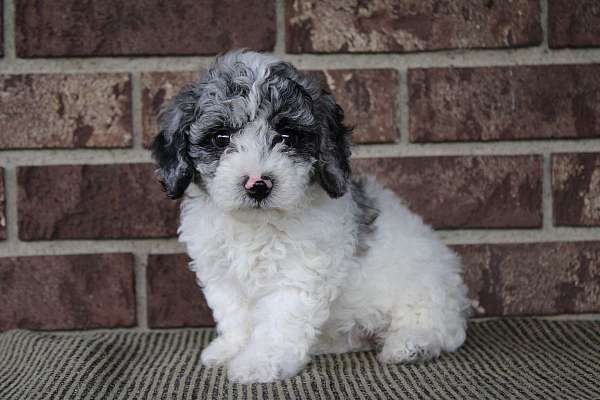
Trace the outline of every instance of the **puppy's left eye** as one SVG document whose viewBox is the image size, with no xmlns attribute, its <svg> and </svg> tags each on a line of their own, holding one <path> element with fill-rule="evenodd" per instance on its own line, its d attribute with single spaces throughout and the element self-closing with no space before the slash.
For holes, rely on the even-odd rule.
<svg viewBox="0 0 600 400">
<path fill-rule="evenodd" d="M 230 135 L 228 134 L 218 134 L 213 137 L 213 144 L 218 147 L 222 148 L 228 146 L 230 142 Z"/>
</svg>

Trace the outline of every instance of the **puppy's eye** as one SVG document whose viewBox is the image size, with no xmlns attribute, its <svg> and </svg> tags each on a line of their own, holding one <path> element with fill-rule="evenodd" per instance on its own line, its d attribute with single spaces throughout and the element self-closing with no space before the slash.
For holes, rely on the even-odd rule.
<svg viewBox="0 0 600 400">
<path fill-rule="evenodd" d="M 228 146 L 230 142 L 230 135 L 228 134 L 218 134 L 213 137 L 213 144 L 218 147 L 222 148 Z"/>
<path fill-rule="evenodd" d="M 287 146 L 293 146 L 295 143 L 295 137 L 291 135 L 287 134 L 277 134 L 273 139 L 272 144 L 275 145 L 278 143 L 282 143 L 286 145 Z"/>
</svg>

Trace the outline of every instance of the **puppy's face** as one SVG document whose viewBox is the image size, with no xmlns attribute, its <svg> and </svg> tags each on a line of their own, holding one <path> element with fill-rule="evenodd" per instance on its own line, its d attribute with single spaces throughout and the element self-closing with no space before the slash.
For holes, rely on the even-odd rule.
<svg viewBox="0 0 600 400">
<path fill-rule="evenodd" d="M 349 130 L 342 125 L 343 113 L 330 94 L 322 89 L 317 81 L 303 75 L 292 66 L 276 59 L 252 52 L 234 52 L 219 58 L 202 79 L 183 88 L 173 101 L 161 114 L 161 131 L 153 145 L 153 154 L 158 163 L 163 185 L 172 198 L 180 197 L 192 181 L 208 194 L 215 206 L 227 211 L 250 209 L 271 210 L 289 210 L 303 205 L 309 188 L 318 183 L 332 197 L 339 197 L 346 191 L 349 175 Z"/>
<path fill-rule="evenodd" d="M 243 208 L 263 208 L 288 209 L 300 204 L 313 177 L 313 166 L 317 159 L 314 128 L 310 126 L 298 125 L 293 128 L 274 123 L 270 116 L 261 116 L 252 121 L 248 121 L 237 127 L 228 127 L 216 134 L 210 134 L 207 141 L 196 148 L 196 169 L 200 174 L 202 185 L 217 206 L 227 210 Z"/>
</svg>

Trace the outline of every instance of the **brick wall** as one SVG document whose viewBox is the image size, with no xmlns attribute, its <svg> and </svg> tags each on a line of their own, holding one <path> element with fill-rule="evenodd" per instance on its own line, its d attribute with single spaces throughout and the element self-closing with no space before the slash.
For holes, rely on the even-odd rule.
<svg viewBox="0 0 600 400">
<path fill-rule="evenodd" d="M 355 129 L 354 170 L 373 172 L 439 231 L 440 236 L 464 257 L 465 276 L 480 316 L 600 314 L 600 3 L 590 0 L 439 1 L 425 0 L 362 2 L 349 0 L 149 1 L 1 0 L 0 34 L 2 54 L 0 61 L 0 329 L 21 328 L 62 330 L 116 327 L 150 328 L 209 325 L 213 322 L 176 238 L 177 204 L 166 199 L 155 181 L 147 147 L 156 131 L 155 115 L 160 106 L 200 69 L 206 69 L 215 53 L 238 46 L 275 53 L 320 76 L 337 96 Z"/>
</svg>

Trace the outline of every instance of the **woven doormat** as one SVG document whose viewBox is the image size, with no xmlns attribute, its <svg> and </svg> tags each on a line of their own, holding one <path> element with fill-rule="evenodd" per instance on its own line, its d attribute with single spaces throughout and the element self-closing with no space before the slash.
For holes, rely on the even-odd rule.
<svg viewBox="0 0 600 400">
<path fill-rule="evenodd" d="M 505 319 L 471 323 L 466 344 L 459 352 L 444 355 L 433 361 L 412 365 L 381 365 L 371 352 L 319 356 L 297 377 L 272 384 L 230 384 L 223 369 L 208 369 L 201 367 L 199 360 L 200 351 L 210 340 L 215 332 L 207 329 L 143 332 L 122 331 L 66 334 L 58 334 L 24 331 L 12 331 L 0 334 L 0 400 L 69 399 L 365 399 L 600 399 L 600 321 L 546 321 L 531 319 Z"/>
</svg>

